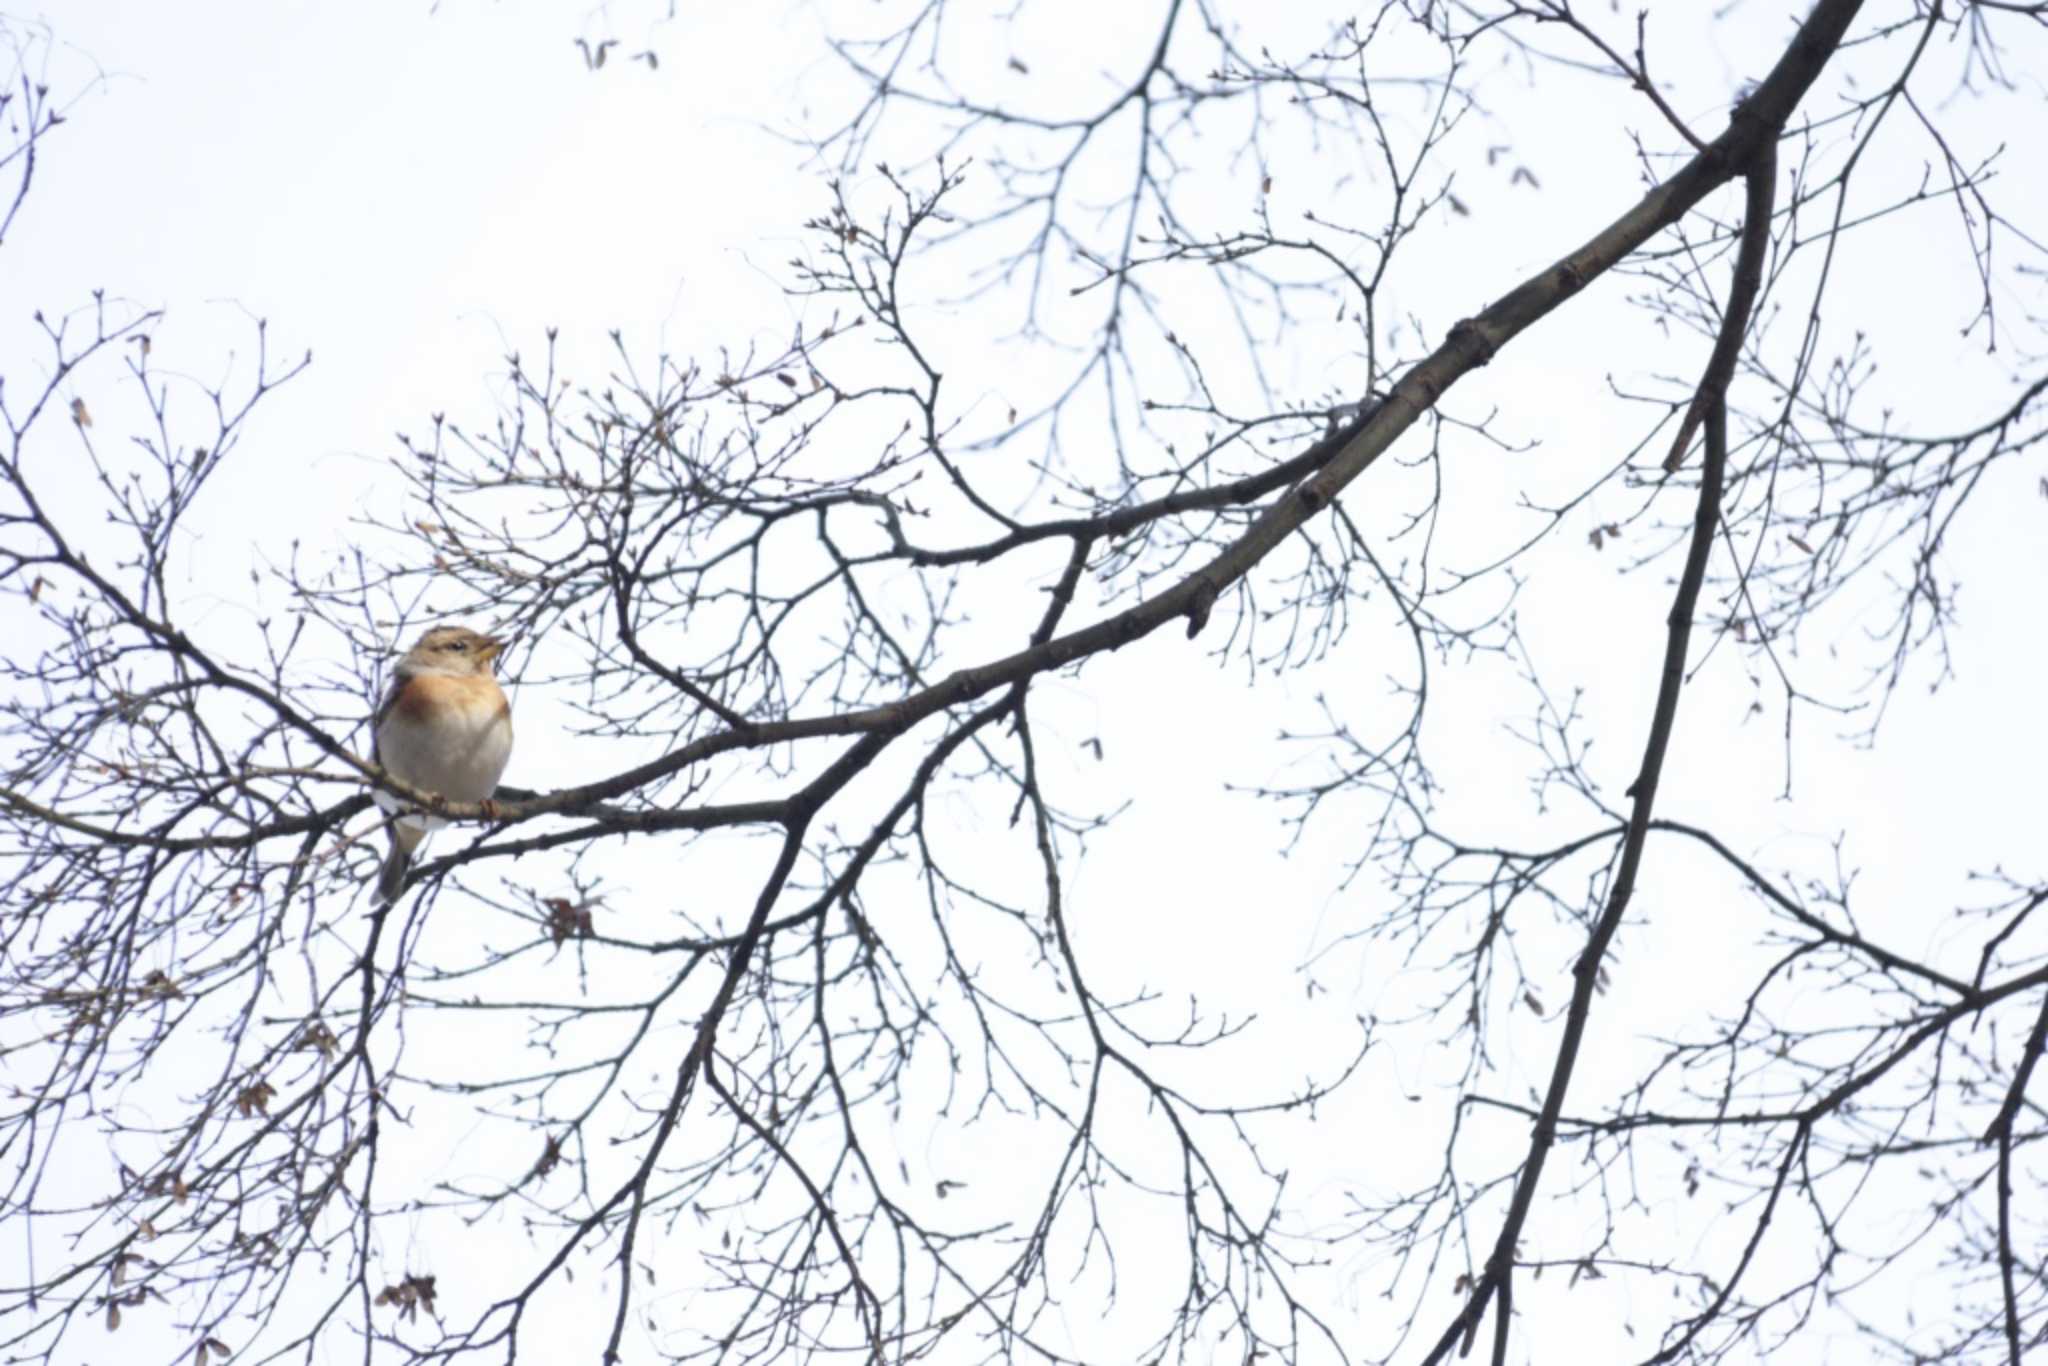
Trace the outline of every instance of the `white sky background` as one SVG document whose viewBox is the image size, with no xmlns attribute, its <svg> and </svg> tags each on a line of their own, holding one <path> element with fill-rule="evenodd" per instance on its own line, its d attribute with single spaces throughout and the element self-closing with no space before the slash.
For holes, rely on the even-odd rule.
<svg viewBox="0 0 2048 1366">
<path fill-rule="evenodd" d="M 51 141 L 0 276 L 0 359 L 11 376 L 33 367 L 25 315 L 77 306 L 92 288 L 166 309 L 157 362 L 209 380 L 248 363 L 250 315 L 267 317 L 276 354 L 314 350 L 315 365 L 269 402 L 200 516 L 205 546 L 186 556 L 195 621 L 227 638 L 277 602 L 251 602 L 248 569 L 299 546 L 315 562 L 342 552 L 364 511 L 397 512 L 394 431 L 423 432 L 429 412 L 485 420 L 506 351 L 539 352 L 542 328 L 558 326 L 570 355 L 596 357 L 615 326 L 638 354 L 782 344 L 804 311 L 778 288 L 827 190 L 798 148 L 763 129 L 797 127 L 850 90 L 819 53 L 819 15 L 806 6 L 696 6 L 650 30 L 623 10 L 607 69 L 586 72 L 571 39 L 610 30 L 574 7 L 473 2 L 388 7 L 279 3 L 193 7 L 71 0 L 45 15 L 62 46 L 51 73 L 61 88 L 96 62 L 108 78 Z M 1302 776 L 1277 730 L 1313 728 L 1318 691 L 1368 715 L 1404 642 L 1363 630 L 1329 666 L 1249 683 L 1241 663 L 1218 668 L 1172 631 L 1050 684 L 1050 730 L 1077 750 L 1052 762 L 1082 806 L 1132 805 L 1072 869 L 1073 916 L 1110 997 L 1118 975 L 1236 1017 L 1258 1010 L 1265 1030 L 1231 1064 L 1284 1089 L 1343 1053 L 1351 1016 L 1409 1006 L 1383 952 L 1338 948 L 1313 970 L 1328 993 L 1307 1000 L 1299 966 L 1380 904 L 1372 875 L 1342 891 L 1343 818 L 1321 820 L 1289 859 L 1275 809 L 1223 789 Z M 1686 691 L 1659 814 L 1702 819 L 1762 863 L 1824 870 L 1838 828 L 1866 891 L 1864 928 L 1908 951 L 1945 946 L 1971 870 L 2040 875 L 2040 594 L 2048 553 L 2035 469 L 2001 470 L 1950 540 L 1964 593 L 1954 681 L 1929 701 L 1924 672 L 1901 693 L 1874 753 L 1840 744 L 1828 719 L 1808 714 L 1798 734 L 1796 800 L 1781 803 L 1780 711 L 1740 722 L 1752 694 L 1732 654 Z M 1528 100 L 1515 73 L 1502 90 L 1515 154 L 1543 187 L 1459 182 L 1472 219 L 1446 219 L 1393 292 L 1432 338 L 1606 222 L 1638 192 L 1623 130 L 1654 132 L 1647 106 Z M 1637 285 L 1608 280 L 1609 309 L 1568 306 L 1455 393 L 1452 410 L 1475 418 L 1496 404 L 1509 435 L 1543 443 L 1513 474 L 1541 482 L 1540 461 L 1570 460 L 1574 475 L 1619 458 L 1639 416 L 1602 401 L 1606 375 L 1694 373 L 1706 355 L 1696 338 L 1667 339 L 1619 304 Z M 1584 532 L 1629 510 L 1616 503 L 1566 526 L 1524 601 L 1525 630 L 1552 686 L 1584 686 L 1610 794 L 1632 778 L 1663 640 L 1664 575 L 1616 577 L 1625 551 L 1594 552 Z M 1896 409 L 1922 428 L 1982 419 L 2001 392 L 1956 382 L 1971 305 L 1951 218 L 1929 211 L 1855 241 Z M 1754 940 L 1755 910 L 1679 848 L 1653 844 L 1638 902 L 1603 1010 L 1628 1010 L 1639 1034 L 1678 1033 L 1726 981 L 1712 967 Z M 1413 1103 L 1443 1064 L 1422 1030 L 1378 1049 L 1357 1083 L 1267 1159 L 1338 1212 L 1349 1189 L 1386 1193 L 1440 1161 L 1446 1107 Z M 1530 820 L 1523 756 L 1503 728 L 1527 714 L 1520 694 L 1446 672 L 1471 732 L 1433 737 L 1438 776 L 1482 818 Z M 1678 106 L 1711 131 L 1739 80 L 1760 74 L 1788 29 L 1781 6 L 1752 5 L 1656 42 Z M 1015 98 L 1068 109 L 1100 98 L 1103 67 L 1139 59 L 1142 43 L 1023 27 L 989 51 L 1027 61 Z M 515 695 L 521 735 L 507 781 L 542 789 L 593 779 L 621 761 L 563 737 L 558 703 L 530 686 Z M 998 1130 L 894 1135 L 920 1180 L 972 1171 L 966 1198 L 1001 1187 Z M 1547 1069 L 1570 958 L 1562 938 L 1556 962 L 1527 964 L 1553 986 L 1498 1088 L 1515 1099 Z M 1322 1282 L 1336 1323 L 1373 1341 L 1387 1326 L 1376 1268 L 1341 1255 Z M 1571 1358 L 1606 1361 L 1629 1351 L 1620 1290 L 1579 1286 Z M 394 1268 L 439 1271 L 451 1317 L 490 1264 L 470 1243 L 457 1266 L 418 1226 L 387 1253 Z M 685 898 L 704 917 L 744 917 L 752 861 L 724 873 L 697 858 Z M 1095 1322 L 1093 1307 L 1068 1329 L 1083 1356 L 1125 1360 L 1151 1323 Z M 1356 371 L 1326 354 L 1276 357 L 1283 393 L 1341 389 Z M 1275 175 L 1274 220 L 1317 207 L 1329 190 L 1309 164 Z M 958 353 L 964 383 L 994 408 L 1013 356 L 988 347 Z M 1172 1289 L 1177 1261 L 1119 1260 L 1128 1304 Z M 459 1127 L 420 1136 L 421 1161 L 482 1166 Z M 675 876 L 628 850 L 605 865 L 621 906 L 637 881 Z M 1501 498 L 1466 534 L 1503 545 L 1523 526 Z M 556 1358 L 537 1340 L 535 1360 L 586 1360 L 588 1324 L 565 1315 Z M 945 326 L 964 347 L 1007 326 L 965 309 Z M 1626 1056 L 1591 1053 L 1576 1094 L 1592 1099 Z M 1552 1289 L 1524 1284 L 1516 1306 L 1539 1323 Z M 116 1349 L 81 1334 L 64 1360 L 105 1360 Z M 1998 131 L 1959 106 L 1948 115 L 1989 146 Z M 1529 1359 L 1560 1360 L 1562 1344 L 1524 1337 Z M 1508 461 L 1472 474 L 1474 508 Z M 675 1329 L 688 1304 L 656 1298 L 653 1312 Z M 962 807 L 951 813 L 968 831 L 1002 817 Z M 1838 289 L 1830 315 L 1846 326 L 1857 295 Z M 2039 43 L 2013 70 L 2048 70 Z M 1154 5 L 1117 13 L 1143 32 Z M 95 413 L 118 413 L 119 396 L 92 394 Z M 100 1177 L 104 1159 L 87 1151 L 80 1180 Z M 658 72 L 626 59 L 651 44 Z M 1101 764 L 1077 753 L 1099 734 Z"/>
</svg>

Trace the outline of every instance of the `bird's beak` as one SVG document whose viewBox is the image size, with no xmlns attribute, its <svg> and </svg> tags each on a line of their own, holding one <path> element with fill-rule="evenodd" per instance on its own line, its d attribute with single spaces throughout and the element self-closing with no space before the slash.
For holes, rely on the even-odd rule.
<svg viewBox="0 0 2048 1366">
<path fill-rule="evenodd" d="M 485 662 L 493 661 L 507 649 L 512 642 L 504 638 L 488 637 L 484 641 L 482 647 L 482 657 Z"/>
</svg>

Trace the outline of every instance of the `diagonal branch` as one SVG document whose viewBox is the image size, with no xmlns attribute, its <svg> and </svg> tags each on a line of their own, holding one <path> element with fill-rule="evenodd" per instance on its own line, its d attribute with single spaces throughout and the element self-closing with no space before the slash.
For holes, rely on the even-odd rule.
<svg viewBox="0 0 2048 1366">
<path fill-rule="evenodd" d="M 1462 1343 L 1466 1351 L 1493 1298 L 1500 1297 L 1492 1357 L 1496 1366 L 1505 1363 L 1512 1275 L 1517 1251 L 1548 1156 L 1555 1145 L 1558 1122 L 1585 1035 L 1603 959 L 1629 907 L 1650 828 L 1653 804 L 1676 717 L 1692 622 L 1720 517 L 1720 501 L 1727 457 L 1725 381 L 1716 386 L 1714 367 L 1724 353 L 1732 354 L 1747 326 L 1760 283 L 1768 242 L 1776 178 L 1775 141 L 1766 139 L 1756 149 L 1747 172 L 1747 199 L 1742 239 L 1719 342 L 1702 383 L 1707 452 L 1686 561 L 1667 621 L 1667 642 L 1657 698 L 1641 768 L 1631 791 L 1634 803 L 1617 870 L 1606 903 L 1573 970 L 1574 988 L 1547 1090 L 1509 1206 L 1484 1269 L 1463 1308 L 1425 1359 L 1425 1366 L 1440 1361 Z"/>
<path fill-rule="evenodd" d="M 1166 591 L 1104 620 L 952 675 L 887 704 L 835 714 L 794 718 L 712 733 L 648 763 L 596 782 L 516 803 L 497 803 L 488 815 L 511 822 L 546 813 L 577 811 L 686 769 L 718 754 L 829 736 L 898 733 L 940 711 L 1101 652 L 1121 648 L 1182 617 L 1193 635 L 1205 624 L 1218 597 L 1331 502 L 1464 375 L 1489 362 L 1502 347 L 1692 209 L 1711 192 L 1741 173 L 1776 137 L 1838 45 L 1862 0 L 1821 0 L 1767 77 L 1732 111 L 1728 129 L 1584 245 L 1526 280 L 1478 314 L 1455 325 L 1443 344 L 1401 378 L 1387 399 L 1319 469 L 1274 501 L 1234 544 Z M 447 803 L 438 813 L 459 820 L 486 816 L 482 804 Z"/>
</svg>

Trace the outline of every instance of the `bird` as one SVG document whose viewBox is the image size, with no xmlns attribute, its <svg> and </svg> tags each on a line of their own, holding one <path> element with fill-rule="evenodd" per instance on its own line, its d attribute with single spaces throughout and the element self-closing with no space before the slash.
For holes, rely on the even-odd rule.
<svg viewBox="0 0 2048 1366">
<path fill-rule="evenodd" d="M 494 674 L 494 663 L 508 642 L 456 624 L 429 629 L 397 662 L 392 682 L 372 721 L 372 757 L 387 773 L 409 785 L 451 801 L 488 803 L 509 760 L 514 738 L 509 703 Z M 422 814 L 394 794 L 377 791 L 373 799 L 386 814 L 390 848 L 380 870 L 376 890 L 378 905 L 396 902 L 414 853 L 429 832 L 444 823 Z"/>
</svg>

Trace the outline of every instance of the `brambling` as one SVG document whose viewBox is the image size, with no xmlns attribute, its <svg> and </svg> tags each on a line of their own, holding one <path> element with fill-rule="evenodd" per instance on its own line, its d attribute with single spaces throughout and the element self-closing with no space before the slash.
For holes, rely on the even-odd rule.
<svg viewBox="0 0 2048 1366">
<path fill-rule="evenodd" d="M 486 802 L 494 791 L 509 759 L 513 740 L 509 702 L 494 676 L 493 664 L 507 642 L 460 626 L 440 626 L 427 631 L 398 662 L 390 689 L 373 717 L 373 759 L 395 778 L 455 802 Z M 396 901 L 413 854 L 428 833 L 446 823 L 422 814 L 392 794 L 378 790 L 373 797 L 379 807 L 393 817 L 387 827 L 391 845 L 379 878 L 375 896 L 381 905 Z"/>
</svg>

